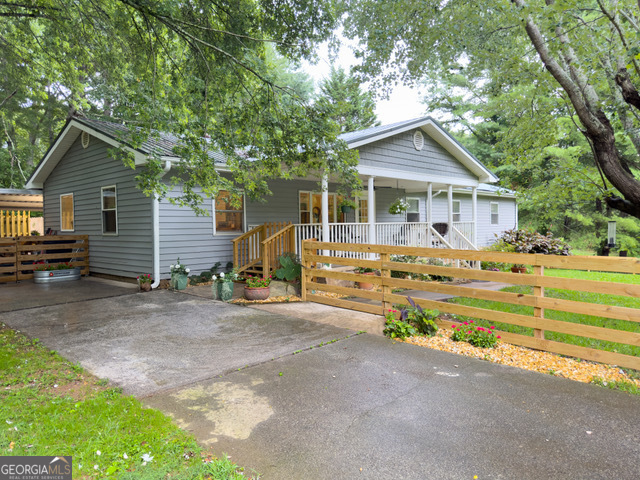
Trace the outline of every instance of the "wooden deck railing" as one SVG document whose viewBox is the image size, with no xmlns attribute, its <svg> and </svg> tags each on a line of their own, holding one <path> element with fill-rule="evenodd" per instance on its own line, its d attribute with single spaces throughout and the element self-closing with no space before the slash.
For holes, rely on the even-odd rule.
<svg viewBox="0 0 640 480">
<path fill-rule="evenodd" d="M 314 242 L 305 241 L 302 250 L 302 295 L 305 300 L 381 315 L 394 304 L 406 304 L 406 296 L 393 294 L 393 289 L 402 288 L 505 303 L 533 308 L 533 315 L 519 314 L 432 300 L 414 299 L 422 307 L 442 312 L 532 328 L 533 336 L 504 332 L 499 333 L 504 341 L 514 344 L 561 354 L 640 370 L 640 357 L 545 339 L 544 330 L 577 336 L 640 347 L 640 325 L 630 331 L 545 318 L 545 309 L 587 316 L 597 316 L 640 324 L 640 309 L 617 306 L 612 299 L 608 305 L 545 297 L 545 288 L 635 297 L 640 297 L 640 284 L 630 284 L 545 276 L 545 268 L 554 268 L 640 274 L 640 258 L 566 256 L 402 247 Z M 534 266 L 533 275 L 467 269 L 450 266 L 411 264 L 390 261 L 390 255 L 409 255 L 435 259 L 516 263 Z M 533 286 L 533 294 L 513 293 L 391 277 L 391 271 L 447 276 L 455 278 L 501 282 L 514 285 Z M 380 270 L 381 276 L 372 277 L 354 273 L 311 268 L 313 263 L 368 267 Z M 380 259 L 368 260 L 318 255 L 316 251 L 345 249 L 376 254 Z M 379 286 L 379 291 L 368 291 L 355 288 L 319 283 L 318 278 L 369 282 Z M 373 304 L 318 295 L 312 291 L 321 291 L 374 300 Z M 449 328 L 458 321 L 438 321 L 440 328 Z"/>
<path fill-rule="evenodd" d="M 77 267 L 82 267 L 82 275 L 89 275 L 89 240 L 87 235 L 57 235 L 55 236 L 27 236 L 0 238 L 0 282 L 13 282 L 33 278 L 33 271 L 40 265 L 46 263 L 55 265 L 68 262 Z"/>
<path fill-rule="evenodd" d="M 268 240 L 271 242 L 281 243 L 281 241 L 273 238 L 276 234 L 291 224 L 291 222 L 272 222 L 258 226 L 239 236 L 232 240 L 233 248 L 233 261 L 235 269 L 239 273 L 254 268 L 262 268 L 264 264 L 265 247 L 263 247 L 263 241 Z M 280 252 L 276 249 L 268 252 L 277 259 L 284 252 Z M 290 251 L 294 251 L 294 247 L 291 247 Z"/>
<path fill-rule="evenodd" d="M 279 266 L 279 257 L 284 254 L 295 251 L 295 226 L 290 223 L 269 237 L 262 241 L 262 250 L 263 276 L 268 278 Z"/>
<path fill-rule="evenodd" d="M 0 238 L 22 236 L 26 236 L 30 235 L 30 211 L 20 211 L 0 210 Z"/>
</svg>

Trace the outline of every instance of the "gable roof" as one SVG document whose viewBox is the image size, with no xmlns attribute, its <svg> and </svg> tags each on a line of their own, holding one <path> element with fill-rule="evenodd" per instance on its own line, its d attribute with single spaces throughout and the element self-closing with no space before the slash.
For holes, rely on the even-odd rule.
<svg viewBox="0 0 640 480">
<path fill-rule="evenodd" d="M 499 180 L 496 176 L 450 134 L 432 117 L 426 116 L 413 119 L 342 134 L 340 138 L 346 142 L 349 148 L 357 148 L 363 145 L 370 144 L 407 131 L 420 128 L 474 174 L 478 177 L 479 182 L 493 183 Z"/>
<path fill-rule="evenodd" d="M 156 131 L 135 148 L 131 136 L 141 128 L 117 123 L 81 117 L 74 117 L 67 122 L 34 171 L 26 184 L 26 188 L 42 188 L 45 181 L 68 150 L 82 133 L 86 132 L 112 146 L 118 148 L 123 147 L 134 155 L 135 166 L 146 164 L 149 155 L 158 155 L 162 161 L 179 162 L 180 158 L 174 153 L 174 149 L 182 144 L 180 138 L 170 133 Z M 358 131 L 343 134 L 339 137 L 346 142 L 349 148 L 357 148 L 412 129 L 420 128 L 479 178 L 479 182 L 492 183 L 498 181 L 498 178 L 446 131 L 442 127 L 436 120 L 428 116 L 390 124 L 378 126 Z M 216 163 L 225 164 L 225 158 L 221 152 L 211 150 L 210 155 Z"/>
</svg>

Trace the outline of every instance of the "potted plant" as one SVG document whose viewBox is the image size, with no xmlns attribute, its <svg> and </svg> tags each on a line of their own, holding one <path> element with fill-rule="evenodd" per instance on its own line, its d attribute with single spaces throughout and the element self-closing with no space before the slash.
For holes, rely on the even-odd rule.
<svg viewBox="0 0 640 480">
<path fill-rule="evenodd" d="M 234 286 L 234 281 L 238 279 L 238 274 L 234 268 L 232 271 L 226 274 L 222 272 L 217 276 L 212 276 L 212 289 L 213 299 L 227 302 L 231 300 L 233 296 Z"/>
<path fill-rule="evenodd" d="M 266 300 L 270 294 L 270 290 L 269 286 L 271 282 L 271 276 L 267 277 L 256 277 L 250 276 L 246 278 L 246 283 L 244 289 L 244 295 L 247 300 Z"/>
<path fill-rule="evenodd" d="M 171 278 L 171 287 L 175 290 L 184 290 L 187 286 L 188 274 L 191 270 L 183 264 L 180 263 L 179 256 L 176 263 L 176 264 L 170 266 Z"/>
<path fill-rule="evenodd" d="M 350 198 L 344 197 L 340 204 L 340 206 L 339 204 L 342 213 L 348 213 L 350 212 L 358 206 L 355 200 Z"/>
<path fill-rule="evenodd" d="M 366 267 L 356 267 L 353 272 L 365 275 L 374 276 L 377 274 L 377 270 L 372 268 Z M 373 290 L 375 284 L 367 282 L 358 282 L 359 288 L 365 290 Z"/>
<path fill-rule="evenodd" d="M 405 200 L 401 198 L 397 198 L 389 207 L 389 213 L 394 215 L 398 214 L 402 214 L 406 212 L 407 211 L 409 207 L 409 203 L 405 201 Z"/>
<path fill-rule="evenodd" d="M 63 281 L 79 280 L 81 276 L 81 267 L 74 267 L 69 261 L 57 264 L 42 264 L 35 268 L 34 273 L 34 283 L 42 284 L 43 283 L 53 283 Z"/>
<path fill-rule="evenodd" d="M 525 265 L 523 264 L 513 264 L 511 268 L 511 271 L 514 273 L 519 273 L 523 274 L 527 272 L 527 269 Z"/>
<path fill-rule="evenodd" d="M 143 274 L 137 277 L 137 278 L 140 290 L 140 291 L 147 292 L 151 291 L 151 288 L 152 278 L 150 274 Z"/>
</svg>

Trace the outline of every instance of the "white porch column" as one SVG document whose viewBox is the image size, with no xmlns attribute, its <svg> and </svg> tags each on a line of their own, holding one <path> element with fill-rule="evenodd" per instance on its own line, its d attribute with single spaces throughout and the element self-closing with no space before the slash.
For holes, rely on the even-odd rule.
<svg viewBox="0 0 640 480">
<path fill-rule="evenodd" d="M 453 230 L 453 186 L 449 183 L 447 192 L 448 196 L 447 201 L 448 199 L 448 238 L 449 236 L 448 242 L 453 236 L 452 234 Z"/>
<path fill-rule="evenodd" d="M 376 233 L 376 216 L 375 205 L 374 176 L 369 176 L 367 183 L 367 195 L 368 217 L 369 232 L 368 233 L 369 240 L 369 244 L 377 244 Z"/>
<path fill-rule="evenodd" d="M 472 187 L 472 214 L 473 228 L 472 233 L 473 231 L 473 238 L 469 240 L 471 240 L 474 245 L 477 245 L 477 230 L 478 226 L 477 215 L 477 187 Z"/>
<path fill-rule="evenodd" d="M 433 221 L 432 212 L 432 208 L 433 200 L 432 196 L 433 192 L 433 186 L 431 182 L 428 182 L 427 186 L 426 213 L 426 220 L 428 224 L 427 233 L 427 247 L 431 249 L 433 245 L 432 240 L 432 234 L 431 229 Z"/>
<path fill-rule="evenodd" d="M 322 235 L 322 242 L 330 242 L 329 219 L 329 211 L 328 188 L 328 176 L 326 172 L 323 174 L 321 186 L 322 190 L 321 203 L 321 213 Z M 327 255 L 329 254 L 328 250 L 322 250 L 322 255 Z"/>
</svg>

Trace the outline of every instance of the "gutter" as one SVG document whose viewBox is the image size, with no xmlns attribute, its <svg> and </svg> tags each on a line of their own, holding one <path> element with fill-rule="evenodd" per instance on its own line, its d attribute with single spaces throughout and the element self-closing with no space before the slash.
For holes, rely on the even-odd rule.
<svg viewBox="0 0 640 480">
<path fill-rule="evenodd" d="M 160 245 L 159 208 L 159 199 L 155 194 L 152 201 L 152 228 L 153 250 L 153 275 L 154 281 L 151 286 L 152 290 L 158 287 L 160 283 Z M 163 172 L 159 175 L 158 179 L 163 178 L 170 170 L 172 165 L 170 160 L 165 160 L 165 164 L 163 168 Z"/>
</svg>

